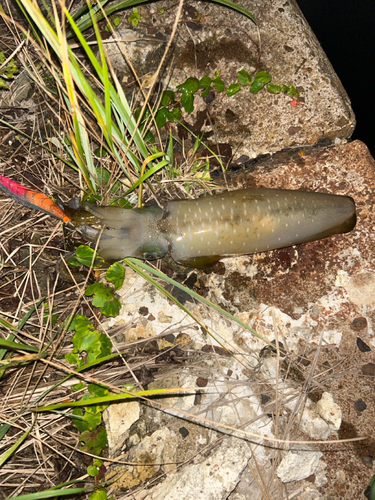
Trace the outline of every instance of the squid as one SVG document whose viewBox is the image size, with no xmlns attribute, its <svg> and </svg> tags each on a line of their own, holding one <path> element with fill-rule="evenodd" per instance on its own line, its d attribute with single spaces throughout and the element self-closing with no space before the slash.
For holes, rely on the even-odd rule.
<svg viewBox="0 0 375 500">
<path fill-rule="evenodd" d="M 78 210 L 67 208 L 63 210 L 47 197 L 39 198 L 28 189 L 0 175 L 0 187 L 25 205 L 41 210 L 74 225 L 89 240 L 98 245 L 99 255 L 109 262 L 131 257 L 150 260 L 162 258 L 169 252 L 173 260 L 182 265 L 199 268 L 204 268 L 214 264 L 222 258 L 267 251 L 321 239 L 335 234 L 351 232 L 356 223 L 356 210 L 354 200 L 350 197 L 323 193 L 276 189 L 260 188 L 243 189 L 205 196 L 194 200 L 189 199 L 168 201 L 163 208 L 151 206 L 142 208 L 126 209 L 115 207 L 100 207 L 87 202 Z"/>
</svg>

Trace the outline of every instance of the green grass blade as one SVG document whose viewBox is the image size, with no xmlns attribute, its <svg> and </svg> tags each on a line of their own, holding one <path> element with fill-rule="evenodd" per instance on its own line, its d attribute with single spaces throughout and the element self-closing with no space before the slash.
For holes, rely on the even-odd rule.
<svg viewBox="0 0 375 500">
<path fill-rule="evenodd" d="M 249 18 L 252 21 L 257 25 L 256 20 L 254 16 L 246 9 L 235 3 L 228 0 L 211 0 L 213 3 L 220 4 L 226 7 L 233 9 Z"/>
<path fill-rule="evenodd" d="M 23 350 L 23 351 L 39 353 L 40 350 L 37 347 L 11 341 L 10 340 L 0 339 L 0 346 L 4 347 L 9 350 L 9 349 L 14 350 Z"/>
<path fill-rule="evenodd" d="M 135 189 L 142 183 L 143 183 L 150 177 L 160 170 L 165 166 L 169 164 L 168 160 L 162 160 L 162 161 L 158 163 L 151 168 L 143 175 L 129 188 L 125 194 L 125 196 L 127 195 Z M 164 152 L 163 155 L 165 155 Z"/>
<path fill-rule="evenodd" d="M 16 443 L 0 456 L 0 468 L 4 464 L 6 460 L 12 456 L 13 454 L 24 441 L 34 426 L 36 419 L 34 421 L 27 431 L 25 431 L 21 437 L 16 441 Z"/>
<path fill-rule="evenodd" d="M 12 325 L 4 320 L 0 321 L 1 324 L 14 331 L 20 331 L 35 311 L 39 306 L 40 304 L 44 302 L 45 298 L 43 298 L 38 301 L 36 305 L 31 308 L 24 316 L 19 323 L 17 329 Z M 8 349 L 0 349 L 0 361 L 2 361 Z M 17 336 L 11 332 L 8 336 L 7 341 L 13 341 Z M 5 370 L 0 367 L 0 380 Z"/>
<path fill-rule="evenodd" d="M 76 498 L 83 493 L 90 491 L 94 489 L 94 486 L 89 487 L 60 489 L 52 488 L 48 490 L 35 493 L 31 493 L 11 498 L 14 500 L 39 500 L 51 498 L 58 498 L 64 496 L 78 495 L 74 497 Z"/>
<path fill-rule="evenodd" d="M 224 349 L 230 354 L 232 354 L 230 350 L 218 339 L 211 333 L 206 326 L 202 323 L 184 306 L 171 294 L 161 285 L 147 274 L 139 267 L 136 265 L 142 262 L 132 258 L 122 260 L 141 276 L 170 300 L 173 302 L 182 310 L 188 315 L 205 331 Z M 181 285 L 184 290 L 189 293 L 188 289 L 187 289 Z M 163 273 L 160 274 L 163 275 Z"/>
<path fill-rule="evenodd" d="M 99 405 L 122 401 L 131 398 L 144 398 L 154 396 L 170 395 L 185 392 L 191 393 L 193 391 L 202 389 L 188 388 L 181 388 L 177 387 L 173 388 L 156 389 L 118 394 L 113 394 L 95 398 L 76 401 L 53 404 L 38 408 L 33 411 L 38 412 L 42 412 L 62 409 L 63 408 L 84 407 L 94 405 Z"/>
<path fill-rule="evenodd" d="M 118 10 L 122 10 L 137 6 L 143 3 L 149 2 L 149 0 L 126 0 L 124 1 L 116 2 L 105 8 L 104 11 L 107 17 Z M 77 25 L 82 32 L 92 25 L 91 15 L 87 14 L 77 21 Z M 93 9 L 95 16 L 96 23 L 104 18 L 104 14 L 101 9 L 99 5 Z M 108 2 L 101 2 L 102 5 L 104 5 Z M 70 37 L 73 35 L 69 33 L 68 36 Z"/>
<path fill-rule="evenodd" d="M 252 328 L 248 325 L 242 321 L 218 306 L 181 284 L 156 269 L 137 259 L 133 258 L 128 258 L 123 260 L 135 270 L 135 266 L 143 269 L 151 273 L 187 293 L 192 297 L 208 306 L 242 327 L 250 332 L 261 340 L 268 344 L 270 344 L 268 340 L 259 334 Z"/>
<path fill-rule="evenodd" d="M 103 9 L 107 17 L 118 10 L 122 10 L 137 6 L 147 2 L 152 3 L 151 1 L 147 0 L 126 0 L 113 3 L 109 6 Z M 239 5 L 227 0 L 212 0 L 213 3 L 216 3 L 232 9 L 246 16 L 256 24 L 256 20 L 254 16 L 248 10 L 244 8 Z M 90 27 L 92 24 L 89 14 L 87 14 L 77 21 L 77 24 L 80 30 L 83 31 Z M 93 11 L 95 14 L 95 18 L 96 22 L 98 22 L 105 17 L 98 4 Z M 103 6 L 107 2 L 100 2 Z M 73 35 L 69 33 L 68 36 L 70 37 Z M 74 17 L 77 19 L 78 15 Z"/>
</svg>

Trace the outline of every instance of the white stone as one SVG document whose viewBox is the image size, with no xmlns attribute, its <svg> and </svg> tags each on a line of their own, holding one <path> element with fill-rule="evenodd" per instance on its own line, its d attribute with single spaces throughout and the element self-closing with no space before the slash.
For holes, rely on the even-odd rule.
<svg viewBox="0 0 375 500">
<path fill-rule="evenodd" d="M 322 440 L 327 439 L 332 432 L 327 422 L 319 415 L 315 411 L 306 408 L 303 413 L 303 415 L 300 423 L 302 431 L 309 435 L 311 438 L 316 439 Z"/>
<path fill-rule="evenodd" d="M 289 451 L 282 460 L 276 471 L 277 475 L 283 483 L 302 480 L 313 474 L 319 462 L 320 457 L 324 454 L 320 452 L 312 450 L 307 450 L 306 448 L 303 450 L 293 451 Z"/>
<path fill-rule="evenodd" d="M 139 419 L 140 413 L 140 406 L 138 402 L 131 401 L 109 406 L 103 411 L 103 420 L 106 428 L 108 445 L 110 457 L 114 457 L 118 451 L 120 451 L 124 443 L 128 436 L 128 431 L 133 423 Z"/>
<path fill-rule="evenodd" d="M 339 430 L 342 420 L 342 412 L 340 407 L 334 402 L 332 394 L 325 392 L 320 400 L 316 403 L 316 411 L 327 423 L 331 430 Z"/>
<path fill-rule="evenodd" d="M 187 465 L 176 473 L 170 475 L 160 484 L 150 490 L 144 500 L 215 500 L 227 498 L 228 494 L 234 489 L 240 478 L 242 472 L 246 466 L 247 462 L 251 455 L 251 450 L 246 442 L 233 438 L 225 440 L 218 446 L 214 450 L 210 457 L 201 459 L 196 463 Z"/>
</svg>

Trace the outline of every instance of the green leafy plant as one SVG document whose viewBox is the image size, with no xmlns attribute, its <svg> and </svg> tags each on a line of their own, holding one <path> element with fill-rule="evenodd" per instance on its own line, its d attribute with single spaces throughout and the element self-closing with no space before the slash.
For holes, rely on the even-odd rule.
<svg viewBox="0 0 375 500">
<path fill-rule="evenodd" d="M 4 52 L 5 51 L 0 51 L 0 89 L 8 89 L 9 87 L 5 80 L 9 80 L 13 78 L 19 71 L 16 60 L 12 59 L 6 62 L 6 58 Z"/>
<path fill-rule="evenodd" d="M 225 91 L 229 98 L 247 87 L 252 94 L 257 94 L 265 87 L 270 94 L 276 94 L 283 93 L 291 97 L 296 98 L 301 95 L 293 85 L 269 85 L 273 78 L 268 72 L 264 71 L 257 72 L 253 79 L 246 70 L 240 70 L 237 74 L 237 82 L 230 84 L 227 88 L 220 76 L 220 72 L 216 72 L 213 78 L 207 75 L 203 76 L 200 80 L 190 77 L 183 83 L 176 87 L 176 91 L 168 90 L 164 91 L 161 99 L 159 108 L 155 112 L 155 122 L 159 128 L 163 127 L 167 121 L 173 122 L 180 119 L 182 115 L 182 107 L 188 115 L 194 111 L 194 99 L 200 90 L 200 97 L 206 97 L 212 88 L 212 86 L 220 93 Z M 144 115 L 143 120 L 147 119 L 149 115 Z"/>
<path fill-rule="evenodd" d="M 117 16 L 110 16 L 112 17 L 108 20 L 111 21 L 106 25 L 105 29 L 110 32 L 114 31 L 121 23 L 121 19 Z"/>
<path fill-rule="evenodd" d="M 75 331 L 72 341 L 74 348 L 70 353 L 66 354 L 65 359 L 70 363 L 80 367 L 88 363 L 95 363 L 110 355 L 112 348 L 112 343 L 108 336 L 98 331 L 85 315 L 74 315 L 67 329 Z M 99 456 L 107 442 L 106 430 L 102 425 L 102 413 L 108 405 L 90 405 L 83 408 L 75 408 L 72 414 L 73 424 L 80 432 L 81 450 Z M 114 296 L 112 287 L 118 290 L 122 286 L 125 276 L 125 268 L 120 264 L 115 262 L 106 272 L 106 278 L 109 284 L 97 283 L 88 286 L 85 291 L 86 296 L 93 296 L 93 305 L 99 308 L 102 314 L 109 316 L 116 316 L 119 312 L 122 303 Z M 76 391 L 87 389 L 87 393 L 83 395 L 82 400 L 89 402 L 94 399 L 102 398 L 110 394 L 107 388 L 94 384 L 85 384 L 81 382 L 71 388 Z M 76 262 L 90 267 L 93 262 L 97 266 L 103 263 L 102 259 L 95 260 L 94 252 L 90 247 L 80 246 L 76 252 Z M 100 472 L 101 463 L 95 461 L 88 467 L 88 473 L 92 476 L 97 476 Z"/>
<path fill-rule="evenodd" d="M 133 26 L 136 27 L 139 23 L 141 20 L 141 16 L 137 8 L 133 8 L 132 12 L 129 16 L 128 18 L 128 22 Z"/>
<path fill-rule="evenodd" d="M 70 363 L 79 366 L 96 361 L 100 358 L 110 354 L 112 346 L 110 339 L 104 334 L 95 329 L 94 325 L 90 322 L 86 316 L 80 315 L 75 315 L 69 326 L 69 330 L 74 330 L 75 334 L 72 340 L 75 349 L 70 353 L 65 355 L 65 359 Z"/>
</svg>

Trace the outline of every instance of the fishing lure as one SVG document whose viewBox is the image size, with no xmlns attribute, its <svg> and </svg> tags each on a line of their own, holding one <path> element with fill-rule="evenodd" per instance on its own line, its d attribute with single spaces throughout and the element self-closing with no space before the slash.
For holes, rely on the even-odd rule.
<svg viewBox="0 0 375 500">
<path fill-rule="evenodd" d="M 83 210 L 69 212 L 72 222 L 85 237 L 99 245 L 99 253 L 105 260 L 114 261 L 130 256 L 151 260 L 163 257 L 169 252 L 176 262 L 192 267 L 203 268 L 213 264 L 224 257 L 267 251 L 323 238 L 334 234 L 350 232 L 354 227 L 356 222 L 355 204 L 351 197 L 320 193 L 261 188 L 250 188 L 203 197 L 195 200 L 176 200 L 167 202 L 164 208 L 150 207 L 131 209 L 124 209 L 117 207 L 99 207 L 90 203 L 84 203 Z"/>
<path fill-rule="evenodd" d="M 26 187 L 0 174 L 0 188 L 22 204 L 31 208 L 33 208 L 43 212 L 49 215 L 52 215 L 62 220 L 66 223 L 70 221 L 70 219 L 66 213 L 55 203 L 47 196 L 40 192 Z"/>
</svg>

